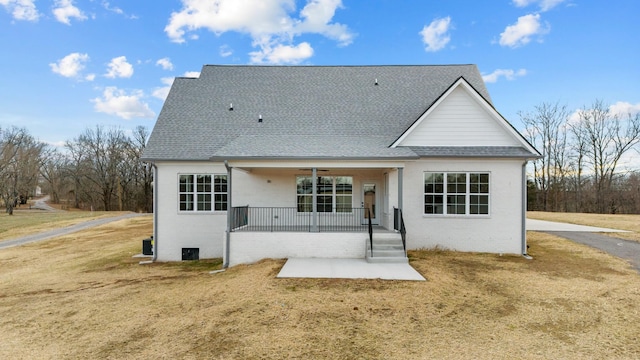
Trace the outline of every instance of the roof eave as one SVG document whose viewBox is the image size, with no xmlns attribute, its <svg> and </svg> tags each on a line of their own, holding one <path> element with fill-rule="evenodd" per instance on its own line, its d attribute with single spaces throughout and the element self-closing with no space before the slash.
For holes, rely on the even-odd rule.
<svg viewBox="0 0 640 360">
<path fill-rule="evenodd" d="M 387 160 L 391 161 L 404 160 L 413 160 L 421 158 L 417 155 L 397 156 L 380 156 L 382 157 L 370 156 L 363 157 L 355 156 L 336 157 L 326 156 L 309 156 L 305 157 L 301 156 L 267 156 L 263 157 L 249 156 L 213 156 L 209 158 L 209 161 L 222 161 L 227 160 L 231 161 L 236 160 L 284 161 L 298 161 L 300 160 L 319 161 L 382 161 Z"/>
</svg>

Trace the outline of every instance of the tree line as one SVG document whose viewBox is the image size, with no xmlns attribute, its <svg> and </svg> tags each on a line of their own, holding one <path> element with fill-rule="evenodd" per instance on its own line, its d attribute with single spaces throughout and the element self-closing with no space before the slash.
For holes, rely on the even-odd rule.
<svg viewBox="0 0 640 360">
<path fill-rule="evenodd" d="M 128 134 L 124 130 L 117 128 L 106 129 L 102 125 L 94 128 L 89 128 L 76 138 L 66 141 L 63 147 L 57 148 L 38 141 L 24 128 L 12 127 L 4 129 L 0 128 L 0 199 L 4 205 L 7 213 L 13 214 L 13 209 L 35 193 L 36 188 L 40 185 L 43 193 L 50 195 L 52 203 L 75 208 L 90 210 L 124 210 L 140 212 L 152 212 L 152 169 L 140 160 L 150 133 L 145 127 L 139 126 Z"/>
<path fill-rule="evenodd" d="M 628 168 L 620 169 L 620 161 L 630 152 L 640 152 L 637 145 L 640 141 L 640 114 L 617 114 L 601 101 L 597 100 L 574 113 L 559 103 L 543 103 L 534 107 L 533 111 L 518 113 L 525 127 L 524 134 L 528 141 L 541 152 L 541 157 L 531 163 L 532 173 L 528 183 L 528 210 L 610 213 L 640 213 L 640 172 Z M 34 194 L 39 185 L 54 203 L 87 210 L 122 210 L 145 212 L 153 212 L 152 168 L 140 160 L 149 136 L 148 130 L 141 126 L 128 133 L 120 129 L 98 126 L 88 129 L 59 148 L 37 141 L 26 129 L 14 127 L 0 129 L 0 200 L 11 215 L 15 207 Z"/>
<path fill-rule="evenodd" d="M 639 150 L 637 145 L 640 141 L 640 115 L 630 113 L 623 115 L 614 112 L 600 100 L 596 100 L 590 106 L 586 106 L 574 113 L 568 111 L 567 106 L 556 103 L 543 103 L 535 107 L 533 111 L 519 114 L 522 121 L 525 125 L 525 135 L 532 145 L 536 147 L 542 156 L 532 163 L 533 177 L 528 184 L 528 210 L 603 213 L 640 213 L 640 174 L 634 169 L 620 168 L 620 163 L 623 157 Z"/>
</svg>

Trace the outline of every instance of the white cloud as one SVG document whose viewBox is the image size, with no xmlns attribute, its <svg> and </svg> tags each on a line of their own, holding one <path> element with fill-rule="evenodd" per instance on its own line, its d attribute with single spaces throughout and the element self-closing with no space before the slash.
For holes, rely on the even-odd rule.
<svg viewBox="0 0 640 360">
<path fill-rule="evenodd" d="M 87 19 L 87 16 L 78 8 L 74 6 L 72 0 L 55 0 L 55 8 L 53 9 L 53 13 L 57 20 L 65 24 L 70 25 L 70 18 L 75 18 L 81 21 Z"/>
<path fill-rule="evenodd" d="M 166 86 L 155 88 L 152 94 L 153 96 L 162 100 L 166 100 L 166 98 L 175 79 L 174 77 L 164 77 L 166 78 L 161 78 L 161 82 Z M 189 78 L 197 78 L 200 76 L 200 72 L 194 71 L 185 72 L 183 76 Z"/>
<path fill-rule="evenodd" d="M 301 43 L 296 46 L 293 42 L 295 37 L 304 34 L 319 34 L 336 41 L 342 46 L 348 45 L 353 41 L 354 35 L 346 25 L 332 22 L 336 10 L 342 7 L 342 0 L 309 0 L 296 16 L 295 0 L 219 0 L 214 2 L 203 0 L 182 0 L 183 7 L 181 11 L 172 13 L 165 30 L 171 41 L 179 43 L 185 42 L 185 37 L 189 37 L 188 33 L 201 29 L 206 29 L 218 35 L 231 31 L 251 35 L 252 46 L 258 49 L 251 53 L 251 57 L 267 61 L 271 59 L 285 63 L 299 62 L 312 49 L 309 43 Z M 191 34 L 190 39 L 198 38 L 196 34 Z M 290 54 L 291 58 L 281 55 L 284 53 Z"/>
<path fill-rule="evenodd" d="M 113 87 L 108 87 L 104 90 L 102 98 L 96 98 L 91 100 L 94 104 L 94 109 L 99 112 L 115 115 L 124 119 L 141 118 L 151 118 L 155 117 L 155 113 L 150 109 L 148 105 L 142 101 L 144 94 L 138 90 L 134 91 L 130 94 L 128 94 L 123 90 Z"/>
<path fill-rule="evenodd" d="M 84 64 L 89 60 L 88 54 L 75 53 L 71 53 L 58 61 L 57 63 L 50 63 L 49 65 L 53 72 L 65 77 L 70 78 L 78 77 L 85 66 Z M 86 79 L 90 81 L 94 79 Z"/>
<path fill-rule="evenodd" d="M 165 70 L 173 70 L 173 65 L 168 57 L 167 57 L 157 60 L 156 65 L 160 66 Z"/>
<path fill-rule="evenodd" d="M 187 71 L 189 72 L 185 72 L 183 76 L 185 77 L 194 78 L 199 78 L 200 74 L 200 72 L 196 71 Z"/>
<path fill-rule="evenodd" d="M 260 63 L 283 64 L 297 64 L 309 58 L 313 55 L 313 49 L 306 41 L 296 46 L 291 46 L 279 44 L 273 47 L 269 46 L 263 46 L 261 50 L 250 53 L 252 63 Z"/>
<path fill-rule="evenodd" d="M 116 6 L 112 7 L 109 2 L 103 0 L 102 5 L 105 9 L 121 15 L 124 14 L 124 11 L 120 8 Z"/>
<path fill-rule="evenodd" d="M 528 6 L 532 4 L 539 4 L 540 10 L 544 12 L 549 10 L 555 7 L 560 4 L 567 0 L 513 0 L 513 4 L 517 7 L 524 7 Z"/>
<path fill-rule="evenodd" d="M 126 14 L 122 9 L 116 6 L 111 6 L 109 2 L 105 1 L 102 1 L 102 6 L 107 10 L 117 14 L 122 15 L 127 18 L 132 19 L 137 19 L 138 17 L 139 16 Z"/>
<path fill-rule="evenodd" d="M 38 21 L 40 15 L 37 10 L 35 4 L 35 0 L 0 0 L 0 4 L 4 6 L 8 12 L 10 12 L 15 20 Z"/>
<path fill-rule="evenodd" d="M 228 45 L 221 45 L 219 49 L 219 53 L 221 57 L 227 57 L 232 55 L 234 53 Z"/>
<path fill-rule="evenodd" d="M 609 107 L 609 111 L 610 111 L 612 115 L 616 115 L 621 117 L 626 118 L 629 114 L 633 116 L 640 113 L 640 103 L 632 104 L 628 102 L 619 101 Z"/>
<path fill-rule="evenodd" d="M 296 22 L 297 26 L 296 33 L 317 33 L 338 41 L 340 45 L 345 46 L 350 44 L 353 40 L 353 35 L 349 30 L 347 26 L 339 23 L 330 23 L 335 13 L 336 9 L 342 8 L 342 0 L 310 0 L 304 8 L 300 12 L 300 16 L 304 19 L 300 22 Z"/>
<path fill-rule="evenodd" d="M 425 25 L 420 33 L 422 37 L 423 42 L 426 46 L 425 50 L 429 52 L 434 52 L 443 49 L 451 39 L 448 33 L 451 27 L 451 20 L 450 16 L 445 18 L 435 19 L 429 25 Z"/>
<path fill-rule="evenodd" d="M 496 69 L 495 71 L 489 74 L 482 75 L 483 80 L 487 83 L 494 83 L 498 81 L 501 76 L 508 80 L 514 80 L 518 77 L 525 76 L 527 73 L 526 69 L 520 69 L 516 71 L 509 69 Z"/>
<path fill-rule="evenodd" d="M 618 101 L 608 107 L 609 115 L 613 117 L 613 116 L 617 116 L 623 119 L 626 119 L 628 115 L 635 116 L 636 114 L 640 114 L 640 103 L 633 104 L 628 102 Z M 581 116 L 585 111 L 588 112 L 592 109 L 586 108 L 580 108 L 571 113 L 569 117 L 569 124 L 575 124 L 581 121 Z"/>
<path fill-rule="evenodd" d="M 128 63 L 125 56 L 119 56 L 121 57 L 113 58 L 108 65 L 108 72 L 104 75 L 109 78 L 114 78 L 118 77 L 123 78 L 128 78 L 132 76 L 134 72 L 133 67 L 130 63 Z"/>
<path fill-rule="evenodd" d="M 161 82 L 166 86 L 156 88 L 153 92 L 152 95 L 155 97 L 160 99 L 164 101 L 166 98 L 174 81 L 175 77 L 166 77 L 161 79 Z"/>
<path fill-rule="evenodd" d="M 508 46 L 514 48 L 524 45 L 530 42 L 532 36 L 541 35 L 548 33 L 550 29 L 549 26 L 543 27 L 540 22 L 540 14 L 530 14 L 519 17 L 517 22 L 513 25 L 507 26 L 504 32 L 500 34 L 499 44 L 503 46 Z"/>
</svg>

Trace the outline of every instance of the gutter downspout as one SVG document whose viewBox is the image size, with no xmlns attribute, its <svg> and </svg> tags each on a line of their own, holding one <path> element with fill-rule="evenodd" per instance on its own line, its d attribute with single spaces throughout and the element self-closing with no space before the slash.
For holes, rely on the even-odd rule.
<svg viewBox="0 0 640 360">
<path fill-rule="evenodd" d="M 158 206 L 157 208 L 158 200 L 158 184 L 157 167 L 155 163 L 151 162 L 151 164 L 153 171 L 153 249 L 153 255 L 151 261 L 142 261 L 138 263 L 141 265 L 148 264 L 156 262 L 158 255 L 158 236 L 157 238 L 158 230 Z"/>
<path fill-rule="evenodd" d="M 526 223 L 527 199 L 527 187 L 526 166 L 529 160 L 525 160 L 522 166 L 522 195 L 521 218 L 521 240 L 522 244 L 521 249 L 522 256 L 530 260 L 533 258 L 527 254 Z"/>
<path fill-rule="evenodd" d="M 225 269 L 229 267 L 230 248 L 230 235 L 232 223 L 232 216 L 233 212 L 232 201 L 232 171 L 233 167 L 229 166 L 227 159 L 226 161 L 225 159 L 224 164 L 227 170 L 227 223 L 225 243 L 225 251 L 222 268 Z"/>
<path fill-rule="evenodd" d="M 155 163 L 151 163 L 153 171 L 153 179 L 154 183 L 153 190 L 153 204 L 154 202 L 153 209 L 153 256 L 151 261 L 154 262 L 157 260 L 158 254 L 158 228 L 157 230 L 158 224 L 158 208 L 157 203 L 158 205 L 158 174 L 157 176 L 158 171 L 157 167 Z"/>
</svg>

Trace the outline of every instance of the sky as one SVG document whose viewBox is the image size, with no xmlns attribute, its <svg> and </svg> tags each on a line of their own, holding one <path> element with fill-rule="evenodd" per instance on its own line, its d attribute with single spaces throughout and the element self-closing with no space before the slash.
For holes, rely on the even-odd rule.
<svg viewBox="0 0 640 360">
<path fill-rule="evenodd" d="M 287 0 L 0 0 L 0 128 L 22 127 L 39 140 L 58 147 L 94 126 L 117 127 L 129 132 L 139 125 L 152 129 L 174 78 L 178 76 L 197 76 L 204 64 L 266 65 L 397 65 L 476 64 L 483 76 L 496 109 L 520 131 L 524 130 L 519 113 L 533 112 L 535 106 L 545 103 L 559 103 L 574 111 L 601 100 L 615 112 L 624 114 L 640 112 L 640 32 L 638 20 L 640 1 L 632 0 Z"/>
</svg>

